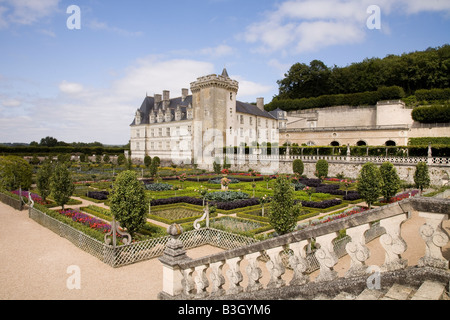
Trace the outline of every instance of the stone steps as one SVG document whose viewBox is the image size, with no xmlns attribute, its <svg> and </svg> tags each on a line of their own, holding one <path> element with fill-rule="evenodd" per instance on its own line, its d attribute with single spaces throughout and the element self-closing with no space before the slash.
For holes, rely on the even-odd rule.
<svg viewBox="0 0 450 320">
<path fill-rule="evenodd" d="M 445 285 L 437 282 L 429 281 L 425 281 L 418 289 L 405 285 L 395 284 L 385 292 L 380 290 L 366 289 L 358 295 L 342 292 L 333 298 L 328 297 L 322 294 L 316 297 L 314 300 L 450 300 L 450 299 L 446 291 Z"/>
</svg>

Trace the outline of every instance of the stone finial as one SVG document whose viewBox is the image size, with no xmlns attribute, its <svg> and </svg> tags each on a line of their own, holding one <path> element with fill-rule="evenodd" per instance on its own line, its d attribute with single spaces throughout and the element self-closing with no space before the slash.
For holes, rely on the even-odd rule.
<svg viewBox="0 0 450 320">
<path fill-rule="evenodd" d="M 169 265 L 174 265 L 186 259 L 189 259 L 187 255 L 182 242 L 179 238 L 183 232 L 183 230 L 181 226 L 177 224 L 172 224 L 167 228 L 167 232 L 171 238 L 167 243 L 163 256 L 158 260 Z"/>
</svg>

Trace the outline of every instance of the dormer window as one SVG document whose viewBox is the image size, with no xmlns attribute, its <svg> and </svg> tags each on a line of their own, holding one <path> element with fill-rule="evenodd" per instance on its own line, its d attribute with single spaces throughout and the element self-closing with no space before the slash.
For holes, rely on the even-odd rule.
<svg viewBox="0 0 450 320">
<path fill-rule="evenodd" d="M 141 114 L 139 110 L 136 111 L 135 119 L 135 123 L 136 125 L 140 125 L 141 123 Z"/>
</svg>

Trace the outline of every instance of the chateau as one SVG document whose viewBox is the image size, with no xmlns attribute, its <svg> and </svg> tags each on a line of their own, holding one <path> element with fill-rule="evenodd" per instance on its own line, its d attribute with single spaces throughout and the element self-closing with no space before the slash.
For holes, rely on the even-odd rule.
<svg viewBox="0 0 450 320">
<path fill-rule="evenodd" d="M 257 98 L 257 105 L 241 102 L 236 99 L 239 88 L 239 83 L 229 77 L 225 68 L 220 76 L 215 74 L 200 77 L 190 84 L 191 96 L 188 88 L 181 89 L 181 97 L 171 98 L 170 92 L 166 90 L 162 94 L 155 94 L 154 97 L 146 96 L 140 108 L 136 111 L 134 120 L 131 125 L 131 138 L 130 142 L 131 156 L 134 160 L 143 160 L 146 155 L 153 157 L 157 156 L 163 161 L 169 161 L 176 164 L 204 164 L 211 165 L 218 157 L 221 162 L 225 146 L 234 153 L 234 146 L 274 144 L 278 144 L 278 130 L 286 127 L 286 113 L 280 109 L 269 112 L 264 110 L 264 98 Z"/>
</svg>

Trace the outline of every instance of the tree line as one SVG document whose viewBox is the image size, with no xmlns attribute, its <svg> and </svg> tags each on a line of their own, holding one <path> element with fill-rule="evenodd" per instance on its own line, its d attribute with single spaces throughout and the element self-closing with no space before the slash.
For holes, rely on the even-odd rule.
<svg viewBox="0 0 450 320">
<path fill-rule="evenodd" d="M 361 62 L 353 63 L 344 67 L 333 66 L 329 67 L 319 60 L 312 60 L 309 65 L 302 63 L 297 63 L 291 66 L 283 79 L 277 81 L 279 88 L 279 92 L 273 100 L 299 99 L 317 97 L 324 95 L 346 94 L 377 91 L 379 88 L 397 86 L 403 89 L 407 96 L 414 94 L 416 90 L 425 89 L 446 88 L 450 87 L 450 45 L 446 44 L 440 47 L 396 55 L 389 55 L 384 58 L 366 58 Z"/>
</svg>

